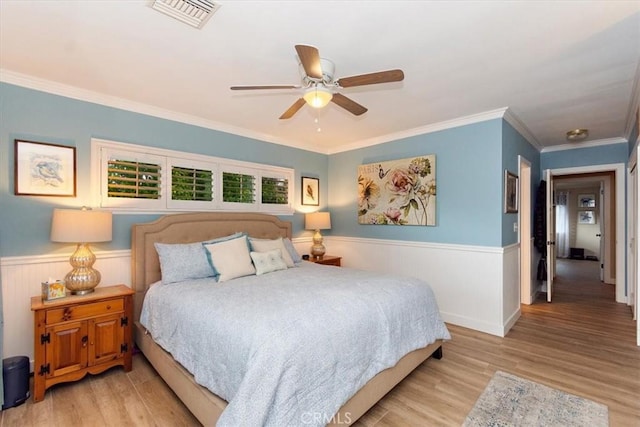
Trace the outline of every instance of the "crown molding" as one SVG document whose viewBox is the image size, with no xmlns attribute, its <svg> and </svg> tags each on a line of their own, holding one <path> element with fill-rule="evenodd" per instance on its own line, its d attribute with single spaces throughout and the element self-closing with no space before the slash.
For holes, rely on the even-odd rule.
<svg viewBox="0 0 640 427">
<path fill-rule="evenodd" d="M 360 141 L 350 144 L 346 144 L 338 148 L 329 151 L 328 154 L 335 154 L 371 146 L 402 139 L 414 136 L 426 134 L 448 129 L 481 122 L 498 118 L 503 118 L 507 107 L 498 109 L 466 116 L 454 119 L 431 124 L 403 131 L 384 135 Z"/>
<path fill-rule="evenodd" d="M 633 83 L 630 102 L 628 111 L 628 115 L 625 128 L 625 132 L 624 134 L 628 142 L 631 137 L 631 133 L 636 123 L 636 113 L 640 107 L 640 61 L 638 61 L 638 65 L 636 71 Z M 639 124 L 638 134 L 640 135 L 640 122 Z"/>
<path fill-rule="evenodd" d="M 52 94 L 78 100 L 156 117 L 241 136 L 262 141 L 325 154 L 327 153 L 312 146 L 298 143 L 294 144 L 288 141 L 270 135 L 252 131 L 247 129 L 228 125 L 194 116 L 152 106 L 147 104 L 135 102 L 129 100 L 47 80 L 41 79 L 0 68 L 0 82 L 11 84 Z"/>
<path fill-rule="evenodd" d="M 542 151 L 543 147 L 528 128 L 513 111 L 508 107 L 504 115 L 504 119 L 526 139 L 530 144 L 536 148 L 539 152 Z"/>
<path fill-rule="evenodd" d="M 376 145 L 415 136 L 482 122 L 498 118 L 503 118 L 508 122 L 526 139 L 540 151 L 540 145 L 530 131 L 514 113 L 506 107 L 439 122 L 399 132 L 392 133 L 344 145 L 332 150 L 322 150 L 310 144 L 295 143 L 266 134 L 209 120 L 194 116 L 135 102 L 122 98 L 108 95 L 18 73 L 0 68 L 0 82 L 11 84 L 60 96 L 110 107 L 170 120 L 267 142 L 318 153 L 330 155 Z"/>
<path fill-rule="evenodd" d="M 629 142 L 624 138 L 618 137 L 616 138 L 610 138 L 590 141 L 569 143 L 565 144 L 546 147 L 541 150 L 541 153 L 576 149 L 594 147 L 616 144 Z"/>
</svg>

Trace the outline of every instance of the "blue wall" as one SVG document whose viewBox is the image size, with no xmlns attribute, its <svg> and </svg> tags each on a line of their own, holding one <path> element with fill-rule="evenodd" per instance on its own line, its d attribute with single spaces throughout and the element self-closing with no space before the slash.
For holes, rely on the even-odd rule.
<svg viewBox="0 0 640 427">
<path fill-rule="evenodd" d="M 503 170 L 507 170 L 518 175 L 519 167 L 519 160 L 518 156 L 521 156 L 531 163 L 531 188 L 530 193 L 532 197 L 531 208 L 531 217 L 533 221 L 533 208 L 535 205 L 535 198 L 540 180 L 540 154 L 534 146 L 533 146 L 506 121 L 503 121 L 502 134 L 503 141 L 502 152 Z M 513 231 L 513 224 L 518 222 L 518 214 L 503 214 L 502 221 L 502 246 L 506 246 L 518 242 L 518 233 Z"/>
<path fill-rule="evenodd" d="M 355 237 L 493 246 L 502 246 L 502 135 L 502 119 L 495 119 L 483 122 L 411 137 L 378 145 L 336 154 L 329 156 L 329 178 L 330 188 L 329 203 L 332 215 L 332 234 Z M 357 169 L 359 165 L 389 160 L 406 158 L 426 154 L 436 154 L 437 203 L 435 227 L 409 226 L 361 225 L 357 223 Z"/>
<path fill-rule="evenodd" d="M 297 190 L 301 176 L 319 177 L 321 184 L 321 200 L 327 201 L 327 155 L 320 154 L 181 123 L 62 97 L 7 84 L 0 83 L 0 257 L 49 253 L 69 248 L 49 242 L 51 214 L 54 207 L 70 206 L 81 207 L 84 200 L 89 200 L 90 184 L 90 138 L 96 138 L 138 144 L 285 167 L 295 168 Z M 14 138 L 75 146 L 77 154 L 77 198 L 14 196 L 13 191 Z M 159 215 L 130 215 L 114 214 L 114 234 L 112 243 L 97 245 L 97 249 L 124 249 L 130 247 L 130 227 L 132 223 L 149 221 Z M 302 234 L 304 226 L 302 212 L 283 218 L 293 222 L 294 235 Z M 299 207 L 300 195 L 296 190 L 294 206 Z M 327 208 L 324 202 L 320 209 Z"/>
<path fill-rule="evenodd" d="M 627 143 L 623 143 L 592 147 L 580 148 L 558 151 L 544 152 L 540 154 L 541 170 L 577 167 L 607 164 L 623 163 L 626 164 L 629 156 Z"/>
<path fill-rule="evenodd" d="M 296 172 L 296 188 L 302 176 L 320 177 L 322 208 L 332 211 L 332 229 L 329 234 L 357 237 L 502 247 L 517 242 L 517 236 L 512 227 L 518 216 L 503 213 L 504 169 L 517 172 L 519 153 L 532 163 L 532 185 L 535 189 L 539 180 L 539 154 L 518 132 L 500 118 L 411 137 L 373 146 L 328 156 L 177 122 L 67 98 L 6 84 L 0 85 L 0 256 L 16 256 L 68 251 L 68 247 L 49 242 L 51 211 L 56 206 L 84 206 L 84 200 L 90 200 L 90 141 L 91 137 L 293 168 Z M 433 153 L 436 157 L 437 199 L 437 218 L 435 227 L 361 225 L 357 223 L 357 167 L 362 164 L 415 156 Z M 75 146 L 77 150 L 78 198 L 14 196 L 13 191 L 13 139 L 22 139 Z M 105 250 L 130 248 L 130 224 L 152 220 L 159 215 L 141 214 L 116 214 L 114 218 L 114 241 L 96 247 Z M 302 235 L 304 226 L 303 213 L 283 218 L 293 222 L 294 235 Z M 300 193 L 296 190 L 294 206 L 299 207 Z"/>
</svg>

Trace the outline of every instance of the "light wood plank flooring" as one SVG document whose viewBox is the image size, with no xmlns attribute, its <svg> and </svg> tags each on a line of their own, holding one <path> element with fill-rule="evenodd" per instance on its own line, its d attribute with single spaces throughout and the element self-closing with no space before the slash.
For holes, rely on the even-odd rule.
<svg viewBox="0 0 640 427">
<path fill-rule="evenodd" d="M 602 284 L 597 280 L 597 262 L 583 261 L 559 261 L 554 303 L 548 304 L 540 299 L 530 306 L 523 306 L 521 317 L 505 339 L 450 325 L 453 340 L 444 345 L 444 359 L 425 362 L 358 421 L 357 426 L 459 426 L 468 413 L 496 370 L 501 370 L 608 405 L 611 426 L 640 426 L 640 349 L 635 344 L 635 326 L 628 307 L 615 303 L 613 286 Z M 134 356 L 134 370 L 128 374 L 117 368 L 79 382 L 55 386 L 48 391 L 43 402 L 36 404 L 30 402 L 2 412 L 1 426 L 190 426 L 198 424 L 186 408 L 182 405 L 141 355 Z"/>
</svg>

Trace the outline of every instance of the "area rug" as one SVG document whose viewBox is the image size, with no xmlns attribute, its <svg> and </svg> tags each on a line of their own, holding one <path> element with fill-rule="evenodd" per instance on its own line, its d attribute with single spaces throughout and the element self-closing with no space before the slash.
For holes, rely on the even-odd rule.
<svg viewBox="0 0 640 427">
<path fill-rule="evenodd" d="M 499 427 L 524 426 L 593 427 L 608 426 L 608 410 L 607 406 L 536 383 L 498 370 L 489 383 L 464 422 L 463 427 Z"/>
</svg>

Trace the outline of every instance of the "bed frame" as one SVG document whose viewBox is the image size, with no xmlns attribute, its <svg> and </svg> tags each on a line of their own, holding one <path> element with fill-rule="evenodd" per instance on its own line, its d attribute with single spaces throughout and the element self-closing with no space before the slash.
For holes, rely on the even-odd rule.
<svg viewBox="0 0 640 427">
<path fill-rule="evenodd" d="M 258 213 L 206 213 L 176 214 L 164 216 L 153 222 L 132 225 L 132 287 L 134 291 L 134 335 L 136 344 L 158 373 L 198 420 L 205 426 L 213 426 L 228 403 L 195 382 L 192 375 L 187 371 L 167 352 L 154 342 L 139 321 L 142 304 L 145 294 L 150 285 L 160 280 L 161 276 L 159 260 L 153 243 L 191 243 L 229 235 L 241 230 L 256 238 L 264 238 L 291 237 L 291 223 L 283 221 L 274 216 Z M 381 372 L 374 377 L 343 406 L 333 419 L 333 424 L 347 425 L 353 423 L 420 364 L 431 356 L 438 359 L 442 357 L 441 340 L 435 343 L 407 354 L 393 367 Z"/>
</svg>

